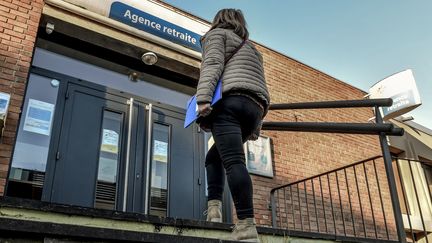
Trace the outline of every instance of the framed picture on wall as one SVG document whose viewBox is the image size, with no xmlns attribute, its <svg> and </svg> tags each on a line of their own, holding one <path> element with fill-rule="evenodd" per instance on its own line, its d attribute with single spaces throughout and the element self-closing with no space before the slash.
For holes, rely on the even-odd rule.
<svg viewBox="0 0 432 243">
<path fill-rule="evenodd" d="M 271 151 L 270 138 L 265 136 L 261 136 L 255 141 L 249 141 L 245 143 L 246 166 L 249 172 L 249 173 L 269 177 L 274 177 L 273 172 Z"/>
</svg>

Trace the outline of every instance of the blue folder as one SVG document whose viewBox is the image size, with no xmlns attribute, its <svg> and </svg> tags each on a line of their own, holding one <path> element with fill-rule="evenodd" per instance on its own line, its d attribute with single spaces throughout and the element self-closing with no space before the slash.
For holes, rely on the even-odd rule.
<svg viewBox="0 0 432 243">
<path fill-rule="evenodd" d="M 196 95 L 195 95 L 191 97 L 187 103 L 185 120 L 184 123 L 184 128 L 188 127 L 199 118 L 197 101 L 196 99 Z M 211 106 L 212 106 L 221 99 L 222 99 L 222 83 L 220 79 L 215 87 L 215 91 L 212 99 Z"/>
</svg>

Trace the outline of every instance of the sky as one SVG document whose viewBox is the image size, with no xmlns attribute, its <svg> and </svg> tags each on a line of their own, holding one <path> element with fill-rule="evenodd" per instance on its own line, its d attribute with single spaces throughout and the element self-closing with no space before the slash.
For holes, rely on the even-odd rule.
<svg viewBox="0 0 432 243">
<path fill-rule="evenodd" d="M 223 8 L 236 8 L 242 10 L 247 21 L 251 39 L 347 83 L 367 92 L 373 84 L 395 73 L 408 69 L 412 69 L 420 94 L 422 105 L 406 115 L 415 117 L 413 121 L 432 130 L 432 0 L 278 0 L 163 0 L 170 4 L 209 21 L 212 20 L 217 11 Z"/>
</svg>

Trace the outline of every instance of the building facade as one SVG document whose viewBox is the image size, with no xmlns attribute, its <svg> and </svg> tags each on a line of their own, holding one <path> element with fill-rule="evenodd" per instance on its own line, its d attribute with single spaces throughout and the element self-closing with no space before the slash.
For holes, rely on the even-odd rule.
<svg viewBox="0 0 432 243">
<path fill-rule="evenodd" d="M 209 23 L 188 13 L 156 0 L 115 2 L 109 1 L 39 0 L 33 1 L 3 0 L 0 5 L 0 91 L 11 96 L 0 145 L 0 195 L 26 198 L 48 202 L 147 214 L 165 217 L 203 219 L 202 213 L 206 207 L 206 193 L 204 159 L 210 137 L 195 126 L 184 129 L 185 103 L 194 92 L 199 76 L 200 54 L 199 38 L 209 27 Z M 381 154 L 378 138 L 370 135 L 352 135 L 294 132 L 263 131 L 263 138 L 270 141 L 267 174 L 251 171 L 254 188 L 254 201 L 257 223 L 263 226 L 271 226 L 270 190 L 275 187 Z M 291 103 L 298 102 L 363 99 L 365 92 L 256 42 L 257 49 L 263 54 L 266 79 L 273 103 Z M 265 121 L 304 122 L 366 122 L 374 115 L 370 108 L 350 109 L 271 111 Z M 224 208 L 226 221 L 232 220 L 230 197 L 226 194 Z M 148 52 L 155 53 L 158 59 L 155 65 L 144 65 L 143 60 Z M 387 207 L 392 207 L 387 193 L 382 203 Z M 348 204 L 348 199 L 339 203 Z"/>
</svg>

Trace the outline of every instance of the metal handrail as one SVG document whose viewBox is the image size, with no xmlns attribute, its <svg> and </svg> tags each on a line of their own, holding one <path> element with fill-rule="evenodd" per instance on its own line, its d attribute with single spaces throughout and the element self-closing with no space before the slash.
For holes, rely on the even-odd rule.
<svg viewBox="0 0 432 243">
<path fill-rule="evenodd" d="M 359 123 L 336 123 L 314 122 L 263 122 L 262 130 L 292 131 L 309 132 L 332 133 L 359 134 L 378 135 L 383 132 L 387 135 L 402 136 L 404 132 L 404 130 L 400 128 L 395 128 L 393 124 L 381 124 Z"/>
<path fill-rule="evenodd" d="M 401 210 L 397 193 L 396 182 L 392 166 L 391 156 L 387 142 L 386 135 L 401 136 L 404 134 L 404 130 L 400 128 L 396 128 L 391 124 L 384 124 L 379 108 L 382 106 L 391 106 L 393 102 L 392 99 L 369 99 L 367 100 L 355 100 L 335 101 L 313 102 L 285 104 L 274 104 L 269 107 L 270 110 L 301 109 L 343 108 L 364 107 L 373 107 L 375 112 L 375 124 L 359 123 L 333 123 L 293 122 L 264 122 L 262 129 L 265 130 L 291 131 L 312 132 L 335 133 L 362 134 L 373 134 L 378 135 L 382 151 L 390 198 L 393 210 L 394 219 L 396 224 L 397 236 L 399 242 L 406 242 L 406 235 L 404 229 Z M 275 222 L 276 215 L 274 206 L 275 202 L 274 194 L 277 189 L 272 190 L 271 198 L 272 210 L 273 226 L 275 226 Z M 366 176 L 365 162 L 363 160 L 363 167 Z M 356 165 L 349 165 L 353 167 L 355 174 Z M 376 226 L 374 217 L 375 236 L 376 234 Z M 306 202 L 307 200 L 306 188 L 305 187 Z M 338 170 L 331 172 L 337 174 Z M 372 201 L 369 197 L 371 206 L 372 208 Z M 306 180 L 301 181 L 306 185 Z M 330 192 L 330 200 L 332 200 L 332 196 Z M 345 173 L 346 168 L 342 168 Z M 297 193 L 299 193 L 297 183 Z M 302 218 L 301 213 L 300 209 L 300 218 Z M 375 167 L 375 158 L 373 161 Z M 329 175 L 327 171 L 327 180 Z M 321 176 L 319 178 L 321 185 Z M 382 199 L 380 194 L 381 205 Z M 333 204 L 331 204 L 332 208 L 333 213 Z M 329 183 L 329 191 L 331 191 Z M 300 200 L 298 205 L 300 208 Z M 313 178 L 311 179 L 313 184 Z M 345 231 L 345 237 L 347 236 Z"/>
<path fill-rule="evenodd" d="M 292 103 L 274 104 L 270 105 L 269 110 L 276 110 L 297 109 L 312 109 L 335 108 L 344 108 L 367 107 L 373 107 L 377 106 L 382 107 L 386 107 L 390 106 L 394 103 L 391 98 L 387 98 L 383 99 L 376 99 L 354 100 L 330 101 L 312 102 Z"/>
</svg>

